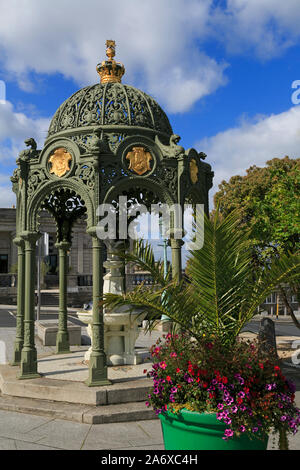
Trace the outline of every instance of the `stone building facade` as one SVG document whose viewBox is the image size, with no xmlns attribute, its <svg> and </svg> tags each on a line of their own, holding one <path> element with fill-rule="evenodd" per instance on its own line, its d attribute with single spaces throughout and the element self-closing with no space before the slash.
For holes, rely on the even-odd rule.
<svg viewBox="0 0 300 470">
<path fill-rule="evenodd" d="M 84 220 L 80 220 L 74 225 L 73 232 L 73 242 L 68 257 L 69 263 L 68 284 L 71 303 L 81 304 L 81 297 L 83 301 L 90 300 L 83 296 L 82 291 L 89 294 L 92 283 L 92 239 L 86 232 L 86 224 Z M 17 271 L 17 248 L 13 241 L 16 235 L 16 208 L 0 208 L 0 303 L 15 303 L 16 299 Z M 58 261 L 58 252 L 55 245 L 56 241 L 56 227 L 52 216 L 46 211 L 40 212 L 40 232 L 48 234 L 48 256 L 41 256 L 41 285 L 43 292 L 44 299 L 49 303 L 57 304 L 57 299 L 55 295 L 55 291 L 58 287 L 59 278 L 57 273 Z M 52 301 L 48 296 L 52 293 Z"/>
<path fill-rule="evenodd" d="M 69 272 L 68 273 L 68 305 L 79 307 L 91 300 L 92 292 L 92 239 L 86 232 L 86 223 L 83 219 L 77 221 L 74 225 L 72 233 L 72 245 L 68 257 Z M 0 208 L 0 304 L 15 304 L 17 295 L 17 247 L 13 241 L 16 235 L 16 209 L 14 208 Z M 40 212 L 40 232 L 48 234 L 48 256 L 41 256 L 41 275 L 42 305 L 58 305 L 58 287 L 59 283 L 58 270 L 58 251 L 55 245 L 56 241 L 56 226 L 52 217 L 47 211 Z M 130 289 L 144 280 L 146 284 L 151 283 L 148 273 L 137 272 L 130 266 L 126 266 L 126 288 Z"/>
</svg>

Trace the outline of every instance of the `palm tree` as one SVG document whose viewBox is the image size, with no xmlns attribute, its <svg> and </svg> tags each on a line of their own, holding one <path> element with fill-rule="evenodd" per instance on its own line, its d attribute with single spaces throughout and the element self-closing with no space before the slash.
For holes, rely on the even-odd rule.
<svg viewBox="0 0 300 470">
<path fill-rule="evenodd" d="M 188 282 L 184 280 L 172 279 L 170 268 L 165 277 L 163 261 L 155 261 L 151 246 L 140 241 L 136 243 L 135 252 L 124 255 L 127 262 L 132 262 L 151 273 L 154 283 L 152 287 L 141 285 L 131 292 L 123 295 L 106 294 L 102 303 L 109 309 L 126 304 L 131 308 L 141 308 L 146 311 L 151 327 L 163 314 L 182 329 L 190 333 L 195 339 L 200 341 L 204 334 L 217 336 L 224 345 L 233 343 L 245 324 L 256 314 L 259 306 L 280 283 L 300 281 L 300 257 L 296 254 L 286 254 L 273 261 L 270 267 L 255 272 L 252 265 L 253 242 L 249 233 L 239 229 L 239 218 L 234 212 L 222 221 L 217 210 L 211 220 L 205 216 L 204 229 L 204 243 L 202 249 L 190 251 L 187 273 Z"/>
</svg>

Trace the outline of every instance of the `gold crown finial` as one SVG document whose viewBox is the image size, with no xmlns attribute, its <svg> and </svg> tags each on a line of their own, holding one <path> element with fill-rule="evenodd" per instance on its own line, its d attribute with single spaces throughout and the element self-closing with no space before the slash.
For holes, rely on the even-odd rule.
<svg viewBox="0 0 300 470">
<path fill-rule="evenodd" d="M 97 65 L 96 69 L 101 79 L 101 83 L 106 83 L 110 82 L 112 83 L 121 82 L 122 77 L 125 72 L 125 68 L 123 64 L 114 60 L 115 54 L 116 45 L 115 41 L 111 40 L 106 40 L 106 53 L 108 60 L 102 62 Z"/>
<path fill-rule="evenodd" d="M 112 61 L 115 55 L 115 51 L 116 45 L 115 41 L 111 40 L 107 40 L 106 43 L 107 51 L 106 49 L 106 54 L 109 60 Z"/>
</svg>

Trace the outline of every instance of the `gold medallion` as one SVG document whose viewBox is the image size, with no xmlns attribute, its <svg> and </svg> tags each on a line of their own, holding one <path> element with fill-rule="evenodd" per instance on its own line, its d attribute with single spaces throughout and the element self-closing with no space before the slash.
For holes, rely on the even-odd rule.
<svg viewBox="0 0 300 470">
<path fill-rule="evenodd" d="M 48 161 L 50 162 L 52 166 L 50 172 L 50 173 L 54 173 L 56 176 L 61 177 L 65 175 L 69 170 L 70 172 L 70 167 L 69 165 L 72 158 L 71 154 L 67 152 L 68 151 L 64 148 L 59 148 L 54 151 L 54 152 L 50 157 Z"/>
<path fill-rule="evenodd" d="M 192 159 L 190 162 L 190 177 L 193 184 L 195 184 L 198 180 L 198 167 L 197 163 L 195 159 Z"/>
<path fill-rule="evenodd" d="M 142 147 L 133 147 L 132 151 L 128 152 L 126 159 L 128 159 L 130 163 L 129 165 L 129 169 L 133 171 L 139 175 L 142 175 L 147 172 L 151 170 L 150 162 L 152 159 L 150 152 L 146 151 L 146 149 Z"/>
</svg>

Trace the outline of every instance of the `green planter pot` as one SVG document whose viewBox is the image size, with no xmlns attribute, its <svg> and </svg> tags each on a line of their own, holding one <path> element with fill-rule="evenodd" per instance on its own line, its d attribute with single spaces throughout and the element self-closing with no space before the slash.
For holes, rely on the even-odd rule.
<svg viewBox="0 0 300 470">
<path fill-rule="evenodd" d="M 243 434 L 238 438 L 231 438 L 227 441 L 222 439 L 225 430 L 228 426 L 221 421 L 217 420 L 215 413 L 199 413 L 186 410 L 181 410 L 180 414 L 174 414 L 169 412 L 159 415 L 161 422 L 165 448 L 167 450 L 266 450 L 268 441 L 268 436 L 263 440 L 255 438 L 251 439 L 245 434 Z"/>
</svg>

